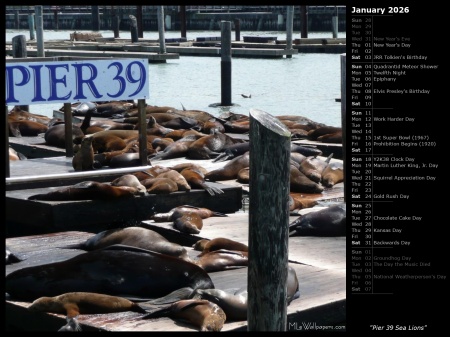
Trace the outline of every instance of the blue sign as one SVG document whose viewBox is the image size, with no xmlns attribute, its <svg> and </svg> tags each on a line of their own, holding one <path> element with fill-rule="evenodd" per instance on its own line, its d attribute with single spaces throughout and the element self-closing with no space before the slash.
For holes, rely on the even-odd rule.
<svg viewBox="0 0 450 337">
<path fill-rule="evenodd" d="M 145 99 L 149 98 L 148 59 L 106 59 L 104 60 L 62 61 L 18 63 L 6 63 L 6 105 L 26 105 L 52 103 L 66 103 L 88 101 L 101 101 Z"/>
</svg>

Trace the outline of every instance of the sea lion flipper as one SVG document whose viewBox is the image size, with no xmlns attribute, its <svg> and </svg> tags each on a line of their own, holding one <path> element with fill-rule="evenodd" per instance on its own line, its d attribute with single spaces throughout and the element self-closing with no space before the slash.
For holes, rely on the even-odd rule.
<svg viewBox="0 0 450 337">
<path fill-rule="evenodd" d="M 194 290 L 190 287 L 185 287 L 176 290 L 163 297 L 153 300 L 147 302 L 150 304 L 169 304 L 177 301 L 182 299 L 186 299 L 190 297 Z"/>
<path fill-rule="evenodd" d="M 213 196 L 217 194 L 221 194 L 224 193 L 222 189 L 219 188 L 214 186 L 207 182 L 205 182 L 202 186 L 209 194 Z"/>
</svg>

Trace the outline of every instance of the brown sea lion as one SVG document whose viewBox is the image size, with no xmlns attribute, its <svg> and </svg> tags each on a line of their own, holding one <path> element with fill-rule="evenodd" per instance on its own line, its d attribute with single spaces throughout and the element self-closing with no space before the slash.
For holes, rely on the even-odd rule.
<svg viewBox="0 0 450 337">
<path fill-rule="evenodd" d="M 322 126 L 308 132 L 308 139 L 312 140 L 316 140 L 319 138 L 317 137 L 323 136 L 329 134 L 334 134 L 338 132 L 342 132 L 342 128 L 330 126 Z"/>
<path fill-rule="evenodd" d="M 63 261 L 21 268 L 10 273 L 5 277 L 5 292 L 13 299 L 31 301 L 44 296 L 56 296 L 69 292 L 92 292 L 124 297 L 130 299 L 149 299 L 154 303 L 172 303 L 178 300 L 188 298 L 196 288 L 214 288 L 214 284 L 208 274 L 201 268 L 195 264 L 178 258 L 134 247 L 114 245 L 103 249 L 83 253 Z"/>
<path fill-rule="evenodd" d="M 331 162 L 326 166 L 322 172 L 321 182 L 323 186 L 328 187 L 328 188 L 333 186 L 336 184 L 344 181 L 344 176 L 343 163 L 344 162 L 341 161 L 337 162 Z"/>
<path fill-rule="evenodd" d="M 346 203 L 340 203 L 317 211 L 307 213 L 301 216 L 289 224 L 289 236 L 346 236 Z"/>
<path fill-rule="evenodd" d="M 307 157 L 301 162 L 299 166 L 299 170 L 307 176 L 308 178 L 317 183 L 321 182 L 322 173 L 325 167 L 329 164 L 332 157 L 333 153 L 324 160 L 319 157 L 315 157 L 313 156 Z"/>
<path fill-rule="evenodd" d="M 178 164 L 171 167 L 170 168 L 175 170 L 181 173 L 185 168 L 192 168 L 200 171 L 201 173 L 205 174 L 209 171 L 207 169 L 200 165 L 195 163 L 189 162 L 185 162 Z"/>
<path fill-rule="evenodd" d="M 216 251 L 222 249 L 234 251 L 243 251 L 248 252 L 248 245 L 244 244 L 227 238 L 219 237 L 208 241 L 199 243 L 194 245 L 197 247 L 202 247 L 202 253 L 198 256 L 200 257 L 207 253 L 212 251 Z"/>
<path fill-rule="evenodd" d="M 183 259 L 187 261 L 191 261 L 185 248 L 179 244 L 171 242 L 158 233 L 150 229 L 136 226 L 131 226 L 131 227 L 112 229 L 100 232 L 81 243 L 67 246 L 61 248 L 81 249 L 83 250 L 90 251 L 104 248 L 113 245 L 118 244 L 141 248 L 176 257 Z"/>
<path fill-rule="evenodd" d="M 218 332 L 222 330 L 224 322 L 226 321 L 226 315 L 220 306 L 207 300 L 195 299 L 188 299 L 184 300 L 181 300 L 174 303 L 167 307 L 161 308 L 154 311 L 143 316 L 144 319 L 163 317 L 169 317 L 175 319 L 180 319 L 193 325 L 200 329 L 200 331 L 211 331 Z"/>
<path fill-rule="evenodd" d="M 196 234 L 200 233 L 200 232 L 203 227 L 203 221 L 201 216 L 197 212 L 188 210 L 190 211 L 184 211 L 180 217 L 174 218 L 173 222 L 174 228 L 178 230 L 183 233 L 192 234 Z"/>
<path fill-rule="evenodd" d="M 291 154 L 294 153 L 298 153 L 304 155 L 305 157 L 314 156 L 318 156 L 322 155 L 322 151 L 315 146 L 313 146 L 297 144 L 291 142 Z"/>
<path fill-rule="evenodd" d="M 184 169 L 179 173 L 181 174 L 192 188 L 198 188 L 206 190 L 211 196 L 224 193 L 223 190 L 213 185 L 209 182 L 205 181 L 205 175 L 201 170 L 194 167 L 188 167 Z"/>
<path fill-rule="evenodd" d="M 239 170 L 237 177 L 237 181 L 244 184 L 248 184 L 250 180 L 249 174 L 250 172 L 250 168 L 248 167 L 246 167 Z"/>
<path fill-rule="evenodd" d="M 214 130 L 214 133 L 200 138 L 191 144 L 188 149 L 187 157 L 191 159 L 211 159 L 217 157 L 220 153 L 224 147 L 241 142 L 223 133 Z"/>
<path fill-rule="evenodd" d="M 172 131 L 174 130 L 172 128 L 168 128 L 157 123 L 154 117 L 150 115 L 148 116 L 149 120 L 146 127 L 146 131 L 147 135 L 150 135 L 163 136 Z M 139 127 L 137 124 L 134 128 L 136 131 Z"/>
<path fill-rule="evenodd" d="M 135 175 L 131 174 L 125 174 L 115 179 L 111 182 L 111 186 L 127 186 L 135 188 L 140 191 L 140 194 L 145 195 L 146 193 L 147 188 L 141 183 Z"/>
<path fill-rule="evenodd" d="M 342 136 L 342 130 L 341 130 L 334 133 L 327 134 L 317 137 L 317 141 L 323 142 L 325 143 L 329 143 L 342 144 L 343 141 Z"/>
<path fill-rule="evenodd" d="M 155 153 L 156 153 L 163 150 L 170 144 L 174 142 L 175 141 L 171 138 L 162 138 L 158 137 L 153 140 L 151 144 L 154 149 Z"/>
<path fill-rule="evenodd" d="M 215 216 L 216 217 L 226 217 L 227 215 L 223 213 L 213 211 L 207 208 L 191 206 L 189 205 L 182 205 L 171 209 L 169 212 L 163 213 L 157 213 L 153 215 L 150 219 L 156 222 L 165 222 L 172 221 L 182 216 L 184 212 L 195 212 L 203 219 Z"/>
<path fill-rule="evenodd" d="M 289 198 L 289 211 L 292 212 L 306 208 L 309 208 L 314 206 L 318 204 L 318 201 L 315 199 L 301 196 L 303 195 L 298 196 L 290 193 Z"/>
<path fill-rule="evenodd" d="M 108 152 L 112 151 L 123 150 L 127 145 L 129 139 L 135 138 L 139 136 L 138 130 L 106 130 L 97 132 L 92 135 L 93 139 L 93 144 L 94 152 L 102 153 L 100 152 Z M 80 142 L 75 138 L 74 143 Z"/>
<path fill-rule="evenodd" d="M 198 139 L 204 136 L 208 135 L 195 130 L 187 129 L 178 129 L 180 130 L 175 130 L 166 134 L 165 137 L 170 138 L 171 138 L 176 141 L 185 137 L 192 137 L 193 140 Z"/>
<path fill-rule="evenodd" d="M 133 197 L 137 195 L 142 195 L 142 192 L 137 188 L 125 186 L 112 186 L 108 183 L 105 183 L 93 181 L 84 181 L 74 185 L 65 187 L 53 188 L 49 192 L 30 196 L 28 200 L 64 201 L 73 200 L 108 200 L 122 198 Z"/>
<path fill-rule="evenodd" d="M 12 121 L 27 120 L 39 123 L 47 126 L 51 119 L 47 116 L 44 115 L 31 113 L 28 111 L 23 110 L 20 106 L 14 106 L 8 113 L 8 121 L 10 120 Z"/>
<path fill-rule="evenodd" d="M 201 122 L 205 122 L 209 121 L 214 120 L 217 118 L 205 111 L 199 110 L 184 110 L 172 109 L 165 112 L 170 113 L 172 113 L 181 116 L 192 118 Z"/>
<path fill-rule="evenodd" d="M 213 272 L 226 270 L 231 269 L 238 267 L 248 266 L 248 251 L 235 251 L 223 249 L 218 249 L 220 250 L 211 251 L 204 254 L 200 254 L 197 260 L 194 261 L 194 263 L 203 268 L 207 272 Z"/>
<path fill-rule="evenodd" d="M 167 159 L 184 157 L 187 155 L 190 144 L 191 144 L 196 140 L 196 136 L 190 135 L 192 136 L 187 136 L 172 143 L 167 146 L 164 150 L 157 153 L 151 156 L 151 160 L 154 161 L 163 159 Z"/>
<path fill-rule="evenodd" d="M 208 241 L 209 243 L 210 239 L 200 239 L 192 245 L 193 249 L 199 251 L 203 251 L 204 248 Z"/>
<path fill-rule="evenodd" d="M 39 134 L 47 132 L 49 126 L 30 120 L 24 120 L 12 121 L 8 120 L 9 136 L 19 137 L 26 136 L 38 136 Z"/>
<path fill-rule="evenodd" d="M 309 178 L 302 172 L 293 165 L 290 165 L 290 192 L 311 193 L 322 193 L 324 189 L 323 187 Z"/>
<path fill-rule="evenodd" d="M 63 294 L 51 297 L 44 296 L 37 299 L 32 302 L 28 309 L 32 311 L 49 312 L 59 314 L 64 314 L 68 317 L 75 317 L 81 314 L 94 314 L 111 313 L 129 311 L 143 313 L 147 312 L 137 304 L 125 298 L 100 293 L 84 292 L 69 292 Z"/>
<path fill-rule="evenodd" d="M 94 151 L 92 145 L 92 137 L 88 136 L 85 136 L 82 141 L 79 150 L 77 151 L 72 159 L 72 166 L 75 171 L 86 171 L 94 169 Z"/>
<path fill-rule="evenodd" d="M 156 177 L 154 178 L 148 178 L 141 181 L 141 182 L 147 189 L 147 193 L 152 194 L 166 194 L 178 191 L 178 186 L 174 180 L 167 178 L 160 178 Z"/>
<path fill-rule="evenodd" d="M 204 176 L 206 180 L 214 181 L 227 180 L 236 179 L 238 173 L 242 168 L 250 166 L 250 159 L 249 150 L 247 152 L 239 156 L 232 159 L 226 164 L 221 168 L 210 171 Z"/>
<path fill-rule="evenodd" d="M 157 175 L 157 178 L 167 178 L 173 180 L 177 185 L 179 191 L 189 191 L 191 190 L 191 186 L 182 174 L 175 170 L 168 170 Z"/>
</svg>

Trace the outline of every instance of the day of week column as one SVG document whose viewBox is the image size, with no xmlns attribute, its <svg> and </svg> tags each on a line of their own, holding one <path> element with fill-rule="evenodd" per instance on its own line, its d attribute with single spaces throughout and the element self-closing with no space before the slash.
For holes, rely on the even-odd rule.
<svg viewBox="0 0 450 337">
<path fill-rule="evenodd" d="M 350 178 L 351 234 L 351 293 L 372 293 L 372 219 L 371 209 L 372 195 L 372 136 L 372 29 L 371 16 L 362 16 L 360 17 L 352 17 L 351 34 L 351 75 L 350 79 L 351 107 L 350 132 Z"/>
</svg>

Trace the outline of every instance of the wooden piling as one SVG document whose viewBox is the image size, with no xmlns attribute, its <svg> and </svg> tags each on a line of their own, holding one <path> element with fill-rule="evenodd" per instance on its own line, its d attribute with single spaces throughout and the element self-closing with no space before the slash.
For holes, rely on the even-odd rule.
<svg viewBox="0 0 450 337">
<path fill-rule="evenodd" d="M 247 311 L 248 331 L 286 331 L 287 317 L 287 302 L 286 298 L 287 288 L 288 257 L 289 191 L 291 133 L 278 119 L 261 110 L 250 109 L 250 135 L 249 230 L 248 294 L 248 307 Z"/>
<path fill-rule="evenodd" d="M 147 165 L 147 161 L 148 153 L 147 148 L 146 115 L 145 108 L 146 106 L 145 99 L 140 99 L 138 100 L 139 132 L 139 152 L 140 162 L 142 166 L 143 166 Z"/>
<path fill-rule="evenodd" d="M 43 28 L 43 10 L 42 5 L 38 5 L 40 6 L 35 6 L 36 31 L 37 41 L 37 57 L 45 57 L 44 45 Z"/>
<path fill-rule="evenodd" d="M 236 18 L 235 20 L 234 18 L 235 30 L 235 41 L 240 41 L 240 19 Z"/>
<path fill-rule="evenodd" d="M 72 125 L 73 127 L 72 118 L 72 113 L 71 104 L 69 103 L 64 103 L 64 115 L 65 133 L 66 157 L 73 157 L 74 153 L 73 146 L 73 134 Z"/>
<path fill-rule="evenodd" d="M 92 26 L 92 30 L 95 31 L 99 31 L 100 29 L 100 19 L 99 12 L 99 8 L 98 4 L 97 6 L 92 5 L 94 6 L 91 6 L 91 12 Z"/>
<path fill-rule="evenodd" d="M 221 21 L 221 106 L 231 106 L 232 104 L 231 94 L 232 90 L 231 82 L 232 74 L 231 72 L 232 68 L 231 60 L 232 62 L 231 47 L 231 21 Z"/>
<path fill-rule="evenodd" d="M 293 26 L 294 10 L 294 6 L 287 6 L 287 10 L 286 29 L 286 50 L 291 50 L 292 48 L 292 44 Z M 288 54 L 287 53 L 286 58 L 292 58 L 292 54 Z"/>
<path fill-rule="evenodd" d="M 129 15 L 130 21 L 131 21 L 130 23 L 131 41 L 133 43 L 138 42 L 138 35 L 137 20 L 135 16 L 131 15 Z"/>
<path fill-rule="evenodd" d="M 301 29 L 301 38 L 307 38 L 308 36 L 308 6 L 300 6 L 300 11 Z"/>
<path fill-rule="evenodd" d="M 10 177 L 10 170 L 9 151 L 9 131 L 8 114 L 9 112 L 8 107 L 6 104 L 5 121 L 6 130 L 5 133 L 5 146 L 6 144 L 5 152 L 6 156 L 5 161 L 5 177 L 8 178 Z"/>
<path fill-rule="evenodd" d="M 181 37 L 183 38 L 187 38 L 186 25 L 186 6 L 182 5 L 181 7 L 180 5 L 180 25 Z"/>
<path fill-rule="evenodd" d="M 347 175 L 346 164 L 346 151 L 347 147 L 346 136 L 346 54 L 342 54 L 340 59 L 341 61 L 341 120 L 342 126 L 341 124 L 342 132 L 342 150 L 343 154 L 342 158 L 343 160 L 344 182 L 344 203 L 346 200 L 346 194 L 347 186 L 345 185 L 348 179 L 346 179 Z"/>
<path fill-rule="evenodd" d="M 160 54 L 165 54 L 166 52 L 165 43 L 164 24 L 164 10 L 163 6 L 158 6 L 157 9 L 157 16 L 158 26 L 159 38 Z"/>
<path fill-rule="evenodd" d="M 30 40 L 35 40 L 35 29 L 34 14 L 29 14 L 28 17 L 28 25 L 30 32 Z"/>
</svg>

